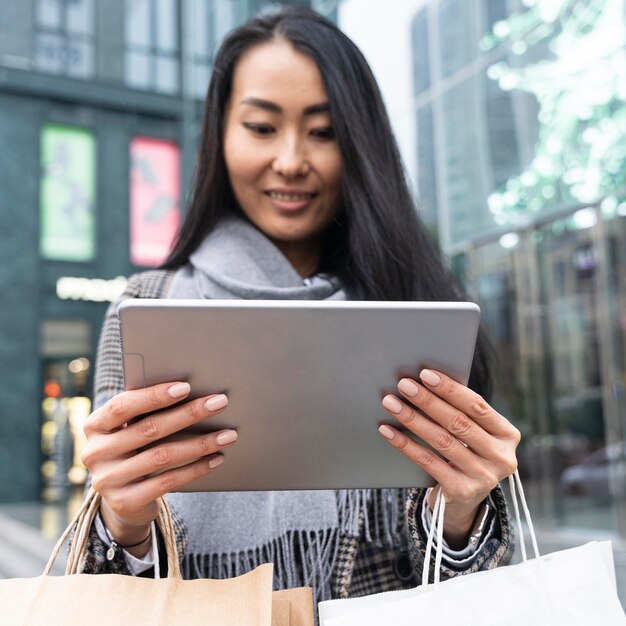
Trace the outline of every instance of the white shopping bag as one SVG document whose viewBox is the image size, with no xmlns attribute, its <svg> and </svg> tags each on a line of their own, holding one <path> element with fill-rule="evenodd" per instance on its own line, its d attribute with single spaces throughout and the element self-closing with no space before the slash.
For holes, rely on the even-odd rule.
<svg viewBox="0 0 626 626">
<path fill-rule="evenodd" d="M 425 561 L 429 564 L 435 530 L 438 535 L 434 584 L 427 584 L 428 571 L 424 571 L 423 584 L 415 589 L 380 594 L 360 598 L 322 602 L 319 606 L 320 626 L 379 626 L 383 624 L 402 626 L 431 623 L 524 626 L 589 626 L 596 623 L 605 626 L 626 625 L 626 617 L 618 599 L 611 545 L 609 541 L 591 543 L 539 557 L 535 535 L 519 478 L 515 475 L 535 551 L 535 558 L 527 559 L 523 536 L 520 543 L 523 561 L 519 564 L 440 581 L 439 572 L 441 555 L 444 501 L 436 503 L 433 519 Z M 510 478 L 517 522 L 520 528 L 515 482 Z"/>
</svg>

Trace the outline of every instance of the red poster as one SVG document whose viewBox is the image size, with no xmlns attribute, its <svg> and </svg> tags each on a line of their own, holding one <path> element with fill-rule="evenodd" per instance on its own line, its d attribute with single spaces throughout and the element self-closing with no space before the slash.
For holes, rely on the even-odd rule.
<svg viewBox="0 0 626 626">
<path fill-rule="evenodd" d="M 161 264 L 166 258 L 179 225 L 180 213 L 179 207 L 180 191 L 180 154 L 178 146 L 172 142 L 145 137 L 136 137 L 132 140 L 130 149 L 131 165 L 130 208 L 130 256 L 132 264 L 148 267 L 155 267 Z"/>
</svg>

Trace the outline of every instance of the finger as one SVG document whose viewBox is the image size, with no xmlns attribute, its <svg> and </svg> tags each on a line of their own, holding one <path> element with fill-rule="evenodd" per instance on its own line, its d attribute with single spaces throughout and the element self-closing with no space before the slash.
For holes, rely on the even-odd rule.
<svg viewBox="0 0 626 626">
<path fill-rule="evenodd" d="M 397 449 L 415 464 L 423 469 L 439 483 L 444 484 L 453 484 L 459 480 L 459 473 L 441 458 L 437 456 L 434 452 L 412 440 L 409 436 L 386 424 L 382 424 L 379 428 L 380 433 L 390 445 Z"/>
<path fill-rule="evenodd" d="M 185 382 L 165 383 L 135 390 L 130 390 L 119 393 L 94 412 L 88 419 L 85 426 L 85 433 L 104 432 L 109 433 L 117 430 L 136 417 L 148 413 L 168 407 L 186 397 L 190 392 L 191 388 L 189 384 Z"/>
<path fill-rule="evenodd" d="M 161 412 L 148 415 L 135 422 L 125 429 L 114 434 L 117 439 L 116 454 L 123 454 L 136 450 L 220 413 L 228 405 L 228 398 L 223 394 L 217 394 L 207 397 L 199 398 L 181 405 Z"/>
<path fill-rule="evenodd" d="M 205 457 L 181 467 L 168 470 L 162 473 L 125 487 L 124 494 L 114 496 L 117 510 L 125 510 L 144 506 L 148 504 L 170 492 L 178 490 L 191 481 L 207 475 L 213 471 L 223 463 L 224 457 L 220 455 L 216 456 Z"/>
<path fill-rule="evenodd" d="M 105 491 L 112 488 L 123 486 L 155 473 L 189 464 L 201 458 L 218 453 L 234 444 L 237 439 L 237 432 L 233 430 L 224 430 L 203 435 L 180 441 L 164 443 L 150 448 L 121 462 L 115 463 L 109 472 L 105 472 L 99 476 L 94 478 L 94 485 L 97 491 Z"/>
<path fill-rule="evenodd" d="M 444 374 L 431 370 L 425 369 L 420 372 L 420 379 L 426 388 L 465 414 L 489 433 L 497 437 L 506 438 L 516 435 L 517 429 L 503 416 L 494 409 L 478 394 L 466 386 L 459 383 Z"/>
<path fill-rule="evenodd" d="M 451 463 L 447 463 L 431 450 L 417 443 L 405 434 L 386 424 L 379 427 L 379 431 L 389 444 L 396 448 L 414 463 L 426 471 L 443 489 L 448 504 L 461 503 L 466 504 L 482 500 L 499 482 L 489 473 L 473 478 L 466 475 Z"/>
<path fill-rule="evenodd" d="M 422 415 L 416 410 L 392 395 L 388 395 L 383 398 L 382 404 L 389 413 L 405 427 L 429 445 L 446 459 L 454 464 L 460 470 L 469 476 L 479 473 L 481 470 L 479 457 L 449 432 L 433 421 Z M 407 436 L 408 441 L 412 440 Z"/>
<path fill-rule="evenodd" d="M 398 388 L 401 394 L 414 406 L 427 415 L 453 436 L 479 454 L 484 457 L 488 456 L 493 446 L 493 436 L 485 431 L 482 427 L 468 417 L 461 411 L 411 379 L 405 378 L 398 383 Z"/>
</svg>

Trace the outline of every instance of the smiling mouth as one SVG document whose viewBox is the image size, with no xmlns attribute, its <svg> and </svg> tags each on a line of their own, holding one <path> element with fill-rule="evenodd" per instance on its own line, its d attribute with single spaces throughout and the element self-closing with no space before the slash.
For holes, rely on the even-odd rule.
<svg viewBox="0 0 626 626">
<path fill-rule="evenodd" d="M 274 191 L 268 191 L 267 194 L 272 198 L 279 201 L 290 202 L 301 202 L 310 200 L 318 194 L 312 193 L 295 193 L 291 194 Z"/>
</svg>

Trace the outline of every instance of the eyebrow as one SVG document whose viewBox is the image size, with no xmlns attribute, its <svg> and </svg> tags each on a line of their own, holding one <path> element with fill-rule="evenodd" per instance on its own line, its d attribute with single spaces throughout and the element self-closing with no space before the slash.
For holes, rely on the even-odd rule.
<svg viewBox="0 0 626 626">
<path fill-rule="evenodd" d="M 283 111 L 282 107 L 275 103 L 267 100 L 253 97 L 249 97 L 241 101 L 239 105 L 248 105 L 263 109 L 271 112 L 282 113 Z M 328 102 L 322 102 L 305 107 L 303 110 L 304 115 L 309 115 L 326 112 L 329 112 L 330 108 Z"/>
</svg>

